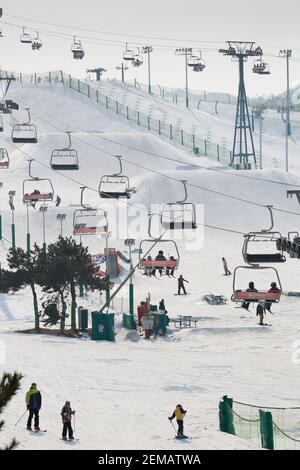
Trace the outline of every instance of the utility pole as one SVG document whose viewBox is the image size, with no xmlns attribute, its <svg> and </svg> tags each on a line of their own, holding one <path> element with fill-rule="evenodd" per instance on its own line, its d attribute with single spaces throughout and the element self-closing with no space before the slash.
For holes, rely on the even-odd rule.
<svg viewBox="0 0 300 470">
<path fill-rule="evenodd" d="M 48 206 L 44 204 L 40 207 L 39 211 L 42 213 L 43 221 L 43 250 L 45 254 L 46 252 L 46 237 L 45 220 L 45 215 L 47 211 L 48 207 Z"/>
<path fill-rule="evenodd" d="M 248 57 L 262 57 L 263 53 L 262 49 L 259 47 L 254 48 L 254 42 L 227 41 L 228 47 L 227 49 L 220 49 L 219 52 L 224 55 L 230 57 L 239 63 L 239 86 L 235 125 L 233 149 L 231 162 L 231 166 L 235 169 L 240 170 L 247 170 L 251 169 L 251 164 L 248 159 L 252 157 L 256 168 L 256 157 L 249 113 L 248 104 L 245 86 L 244 73 L 244 63 L 247 61 Z"/>
<path fill-rule="evenodd" d="M 122 83 L 125 83 L 125 71 L 129 69 L 128 68 L 122 61 L 122 64 L 121 65 L 116 67 L 117 70 L 121 70 L 121 77 Z"/>
<path fill-rule="evenodd" d="M 151 45 L 147 45 L 147 46 L 142 47 L 142 53 L 147 54 L 148 73 L 148 91 L 150 95 L 152 93 L 151 88 L 151 81 L 150 64 L 150 53 L 154 52 L 153 51 L 153 49 Z"/>
<path fill-rule="evenodd" d="M 11 232 L 12 244 L 12 248 L 15 249 L 16 247 L 15 228 L 15 224 L 14 213 L 15 209 L 14 205 L 14 201 L 13 199 L 16 193 L 16 191 L 9 191 L 9 207 L 10 205 L 12 219 L 11 220 Z"/>
<path fill-rule="evenodd" d="M 66 214 L 64 213 L 59 213 L 61 214 L 57 214 L 57 220 L 61 221 L 60 222 L 60 236 L 63 237 L 63 222 L 66 218 Z"/>
<path fill-rule="evenodd" d="M 290 112 L 290 66 L 289 62 L 292 55 L 292 50 L 290 49 L 283 49 L 285 50 L 281 50 L 280 49 L 279 56 L 284 58 L 286 59 L 287 77 L 287 81 L 286 102 L 286 170 L 288 173 L 289 169 L 289 137 L 291 134 Z"/>
<path fill-rule="evenodd" d="M 175 51 L 175 55 L 180 56 L 184 56 L 185 58 L 185 79 L 186 83 L 185 90 L 186 99 L 185 99 L 187 109 L 189 106 L 189 102 L 188 83 L 188 57 L 192 55 L 192 48 L 177 48 Z"/>
</svg>

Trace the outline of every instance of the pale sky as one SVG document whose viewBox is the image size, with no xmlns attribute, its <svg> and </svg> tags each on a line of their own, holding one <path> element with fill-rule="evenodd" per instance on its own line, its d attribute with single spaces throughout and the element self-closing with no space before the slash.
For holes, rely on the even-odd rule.
<svg viewBox="0 0 300 470">
<path fill-rule="evenodd" d="M 239 40 L 254 41 L 265 50 L 265 60 L 269 62 L 272 73 L 269 77 L 252 74 L 252 59 L 246 66 L 246 86 L 249 96 L 281 92 L 286 88 L 286 69 L 284 60 L 277 57 L 280 48 L 292 48 L 294 60 L 291 61 L 291 83 L 300 81 L 300 37 L 299 30 L 300 2 L 296 0 L 254 0 L 247 2 L 236 0 L 187 0 L 180 2 L 173 0 L 116 0 L 112 1 L 96 0 L 73 1 L 69 0 L 4 0 L 0 3 L 5 13 L 0 21 L 4 37 L 0 39 L 2 69 L 27 72 L 42 72 L 59 69 L 78 77 L 85 77 L 85 70 L 90 67 L 101 66 L 109 71 L 104 76 L 112 78 L 119 75 L 115 68 L 120 63 L 126 40 L 134 47 L 138 45 L 152 44 L 154 50 L 151 56 L 151 70 L 153 83 L 163 86 L 183 87 L 185 83 L 184 57 L 176 57 L 174 51 L 176 47 L 195 47 L 195 51 L 200 48 L 207 65 L 203 73 L 189 72 L 190 89 L 237 93 L 238 77 L 237 64 L 219 54 L 218 49 L 225 46 L 225 40 Z M 39 51 L 32 51 L 30 46 L 20 43 L 21 26 L 28 26 L 28 32 L 33 33 L 38 29 L 43 42 L 43 48 Z M 74 61 L 70 50 L 73 34 L 81 39 L 86 55 L 82 61 Z M 145 65 L 137 69 L 130 68 L 127 74 L 128 79 L 147 83 L 147 69 Z M 64 37 L 53 37 L 53 32 Z M 50 23 L 42 24 L 38 20 Z M 10 23 L 18 26 L 12 26 L 4 23 Z M 142 36 L 148 36 L 153 39 L 148 39 Z M 84 27 L 87 31 L 79 30 Z"/>
</svg>

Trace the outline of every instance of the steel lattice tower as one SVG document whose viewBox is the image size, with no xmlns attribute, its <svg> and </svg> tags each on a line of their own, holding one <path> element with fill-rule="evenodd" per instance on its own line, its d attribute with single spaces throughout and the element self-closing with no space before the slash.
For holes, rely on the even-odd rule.
<svg viewBox="0 0 300 470">
<path fill-rule="evenodd" d="M 246 62 L 249 57 L 261 57 L 263 54 L 262 48 L 258 47 L 254 48 L 254 42 L 227 41 L 228 49 L 220 49 L 219 52 L 226 56 L 230 56 L 233 60 L 238 61 L 239 65 L 239 86 L 234 135 L 233 150 L 231 160 L 231 166 L 235 169 L 251 169 L 251 163 L 250 159 L 252 159 L 255 167 L 256 167 L 256 157 L 250 120 L 248 104 L 246 93 L 244 75 L 244 62 Z"/>
</svg>

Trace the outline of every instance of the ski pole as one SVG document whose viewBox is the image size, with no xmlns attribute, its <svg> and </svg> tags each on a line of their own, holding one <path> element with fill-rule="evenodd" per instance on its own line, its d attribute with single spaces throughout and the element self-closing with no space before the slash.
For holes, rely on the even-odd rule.
<svg viewBox="0 0 300 470">
<path fill-rule="evenodd" d="M 174 425 L 172 420 L 169 420 L 169 421 L 174 429 L 174 430 L 176 434 L 176 429 Z"/>
<path fill-rule="evenodd" d="M 19 419 L 15 424 L 15 426 L 20 422 L 23 417 L 24 417 L 28 410 L 26 409 L 25 411 Z"/>
</svg>

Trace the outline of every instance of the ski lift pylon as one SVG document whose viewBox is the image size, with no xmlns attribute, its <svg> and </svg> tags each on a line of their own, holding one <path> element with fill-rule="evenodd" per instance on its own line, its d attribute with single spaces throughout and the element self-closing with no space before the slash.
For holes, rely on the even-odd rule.
<svg viewBox="0 0 300 470">
<path fill-rule="evenodd" d="M 274 223 L 272 208 L 274 206 L 268 205 L 266 207 L 270 213 L 271 221 L 271 226 L 267 229 L 262 230 L 258 232 L 250 232 L 244 236 L 244 242 L 243 246 L 242 251 L 243 258 L 246 263 L 250 265 L 258 265 L 262 263 L 281 263 L 287 261 L 283 254 L 283 250 L 278 250 L 277 240 L 282 238 L 281 232 L 272 231 Z M 276 250 L 270 253 L 266 252 L 254 253 L 250 253 L 249 250 L 250 244 L 255 244 L 262 243 L 258 246 L 264 246 L 272 244 L 275 245 Z"/>
<path fill-rule="evenodd" d="M 8 169 L 9 167 L 9 156 L 7 150 L 4 148 L 0 148 L 0 169 Z"/>
<path fill-rule="evenodd" d="M 38 202 L 53 201 L 54 195 L 54 189 L 51 180 L 48 178 L 42 178 L 36 177 L 32 175 L 32 165 L 33 159 L 29 159 L 29 177 L 23 181 L 23 202 L 26 203 Z M 33 191 L 28 191 L 28 186 L 34 187 Z M 47 187 L 48 191 L 45 190 Z"/>
<path fill-rule="evenodd" d="M 109 198 L 116 199 L 124 197 L 126 198 L 130 198 L 133 191 L 134 193 L 134 188 L 130 188 L 129 178 L 125 175 L 122 175 L 123 170 L 122 165 L 122 156 L 116 156 L 119 162 L 120 169 L 118 173 L 115 173 L 111 175 L 103 175 L 100 180 L 99 187 L 99 194 L 101 198 Z"/>
<path fill-rule="evenodd" d="M 152 214 L 148 213 L 148 231 L 149 239 L 145 239 L 140 242 L 139 249 L 139 269 L 143 271 L 152 271 L 157 269 L 167 273 L 170 271 L 177 270 L 179 266 L 180 256 L 177 244 L 174 240 L 168 239 L 156 238 L 152 236 L 151 232 L 151 228 Z M 159 249 L 161 245 L 167 243 L 173 245 L 173 254 L 167 259 L 164 255 L 163 251 Z M 158 255 L 153 260 L 150 254 L 153 248 L 158 246 Z M 149 250 L 146 250 L 146 255 L 143 256 L 143 247 L 150 244 Z"/>
<path fill-rule="evenodd" d="M 83 197 L 84 191 L 88 188 L 84 185 L 81 189 L 81 204 L 82 208 L 74 210 L 73 219 L 73 234 L 81 236 L 86 235 L 96 235 L 108 232 L 108 223 L 106 211 L 104 209 L 91 207 L 84 204 Z M 99 220 L 104 220 L 104 225 L 103 223 L 99 224 Z"/>
<path fill-rule="evenodd" d="M 69 141 L 69 146 L 58 149 L 54 149 L 51 154 L 51 158 L 50 163 L 52 169 L 59 170 L 79 170 L 78 154 L 76 150 L 71 148 L 71 131 L 66 131 Z"/>
<path fill-rule="evenodd" d="M 196 213 L 195 206 L 192 202 L 187 202 L 187 193 L 186 180 L 180 180 L 184 188 L 184 197 L 183 199 L 173 203 L 168 203 L 164 204 L 160 215 L 161 223 L 162 227 L 170 230 L 177 229 L 196 229 Z"/>
<path fill-rule="evenodd" d="M 20 123 L 16 124 L 13 126 L 11 138 L 13 143 L 37 143 L 38 139 L 37 138 L 37 129 L 35 125 L 30 122 L 31 121 L 30 108 L 25 108 L 28 114 L 28 121 L 25 123 Z"/>
</svg>

